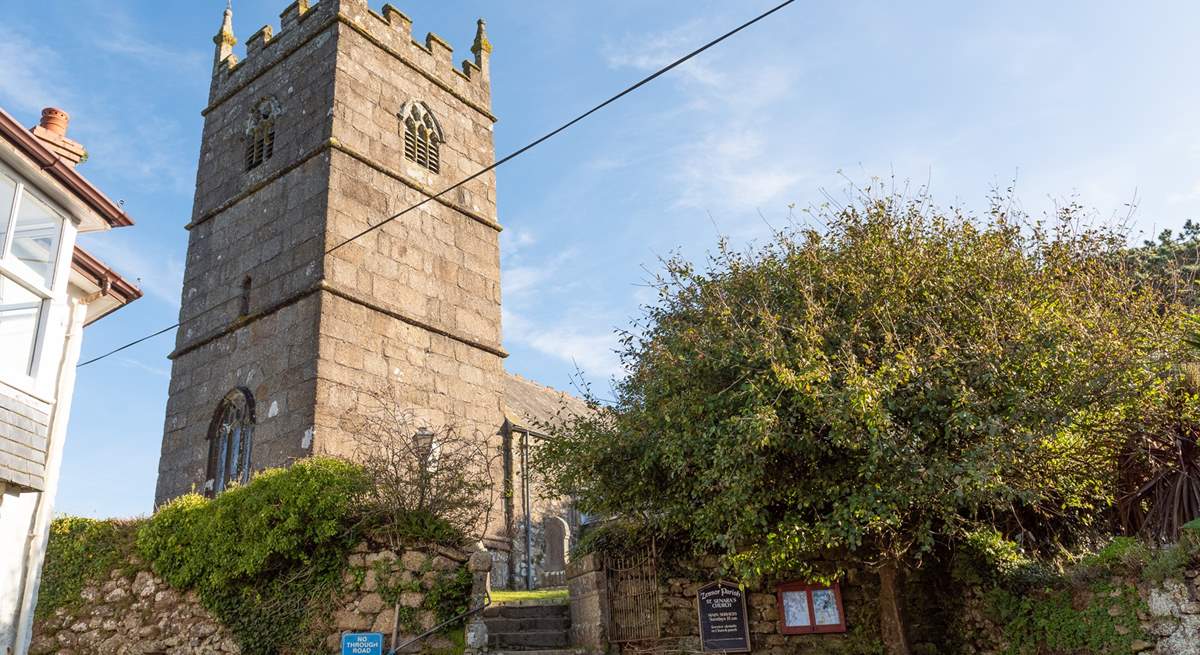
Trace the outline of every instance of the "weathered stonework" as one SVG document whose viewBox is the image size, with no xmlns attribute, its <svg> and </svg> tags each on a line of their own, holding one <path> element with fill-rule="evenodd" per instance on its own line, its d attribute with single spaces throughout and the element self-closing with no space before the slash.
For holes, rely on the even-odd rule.
<svg viewBox="0 0 1200 655">
<path fill-rule="evenodd" d="M 229 631 L 202 606 L 194 593 L 181 593 L 147 570 L 136 560 L 131 563 L 135 572 L 114 571 L 109 580 L 86 585 L 81 594 L 82 603 L 75 609 L 59 608 L 52 616 L 36 624 L 30 655 L 153 655 L 167 653 L 174 655 L 237 655 L 242 651 Z M 343 584 L 345 591 L 336 603 L 324 644 L 327 653 L 339 653 L 342 631 L 374 631 L 386 634 L 389 644 L 397 609 L 385 600 L 391 596 L 386 587 L 407 582 L 409 590 L 398 593 L 402 615 L 412 619 L 400 622 L 399 644 L 438 624 L 433 612 L 424 608 L 427 593 L 439 576 L 468 566 L 468 554 L 448 549 L 370 550 L 362 544 L 350 556 Z M 473 578 L 472 607 L 482 606 L 489 582 L 486 556 L 469 560 Z M 448 649 L 452 644 L 444 635 L 435 635 L 421 642 L 421 649 Z"/>
<path fill-rule="evenodd" d="M 675 563 L 660 581 L 658 615 L 661 636 L 658 640 L 610 645 L 608 619 L 610 592 L 602 554 L 587 554 L 568 565 L 568 584 L 571 606 L 571 645 L 584 653 L 638 652 L 699 652 L 696 588 L 719 578 L 716 559 L 708 556 L 681 566 Z M 880 652 L 877 576 L 845 562 L 823 562 L 848 571 L 840 584 L 848 631 L 844 634 L 782 635 L 779 630 L 779 616 L 774 584 L 761 584 L 747 589 L 747 608 L 753 652 L 772 654 L 852 655 Z M 959 653 L 981 655 L 1001 655 L 1009 651 L 1002 626 L 995 623 L 988 609 L 987 588 L 958 585 L 945 585 L 915 576 L 908 579 L 904 592 L 909 639 L 914 653 Z M 1197 585 L 1200 571 L 1190 569 L 1182 579 L 1170 579 L 1158 584 L 1115 578 L 1111 581 L 1116 589 L 1129 584 L 1145 607 L 1135 619 L 1145 637 L 1132 640 L 1131 652 L 1149 655 L 1200 655 L 1200 598 Z M 952 613 L 936 618 L 939 602 Z M 1122 616 L 1123 608 L 1109 610 L 1110 617 Z M 1128 628 L 1118 628 L 1118 634 L 1130 635 Z M 1086 604 L 1086 598 L 1076 597 L 1077 603 Z M 1113 608 L 1121 601 L 1109 598 Z"/>
<path fill-rule="evenodd" d="M 60 607 L 51 617 L 35 623 L 33 640 L 29 652 L 33 655 L 92 655 L 149 655 L 155 653 L 170 653 L 177 655 L 238 654 L 240 650 L 229 634 L 200 604 L 194 593 L 180 593 L 149 572 L 142 571 L 128 577 L 117 570 L 108 581 L 86 585 L 81 594 L 83 603 L 76 612 Z"/>
<path fill-rule="evenodd" d="M 471 59 L 455 66 L 450 46 L 436 34 L 414 42 L 411 20 L 390 5 L 373 12 L 365 0 L 296 1 L 282 13 L 280 30 L 261 29 L 248 40 L 245 61 L 235 58 L 231 11 L 217 34 L 214 73 L 204 125 L 181 306 L 155 503 L 209 487 L 210 436 L 219 402 L 235 388 L 253 400 L 252 470 L 281 466 L 313 453 L 353 457 L 357 446 L 345 419 L 361 407 L 362 393 L 390 388 L 419 424 L 478 436 L 495 452 L 512 446 L 511 431 L 552 413 L 563 394 L 505 374 L 501 341 L 499 225 L 494 174 L 489 172 L 438 198 L 430 197 L 495 162 L 490 101 L 490 45 L 480 21 Z M 531 568 L 540 584 L 540 543 L 524 548 L 523 514 L 497 492 L 486 541 L 510 574 Z M 414 101 L 429 109 L 441 128 L 437 173 L 406 157 L 402 111 Z M 271 151 L 259 163 L 248 154 L 263 106 L 271 114 Z M 509 458 L 498 458 L 491 477 L 521 486 L 528 475 Z M 569 515 L 561 503 L 544 503 L 535 491 L 536 505 L 528 508 L 536 527 L 549 512 Z M 368 233 L 364 230 L 425 201 L 423 205 Z"/>
</svg>

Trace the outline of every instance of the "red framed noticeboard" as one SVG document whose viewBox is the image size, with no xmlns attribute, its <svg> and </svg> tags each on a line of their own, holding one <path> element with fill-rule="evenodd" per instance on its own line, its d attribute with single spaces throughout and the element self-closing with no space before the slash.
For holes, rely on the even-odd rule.
<svg viewBox="0 0 1200 655">
<path fill-rule="evenodd" d="M 830 586 L 809 584 L 802 582 L 790 582 L 777 585 L 777 604 L 781 633 L 786 635 L 824 633 L 846 633 L 846 622 L 839 585 L 835 583 Z"/>
</svg>

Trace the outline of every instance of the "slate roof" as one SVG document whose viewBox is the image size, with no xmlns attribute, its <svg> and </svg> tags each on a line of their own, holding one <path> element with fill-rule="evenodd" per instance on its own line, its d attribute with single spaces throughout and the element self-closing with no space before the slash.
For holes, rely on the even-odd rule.
<svg viewBox="0 0 1200 655">
<path fill-rule="evenodd" d="M 580 415 L 588 411 L 586 403 L 577 397 L 539 384 L 514 374 L 506 373 L 504 379 L 504 401 L 506 418 L 515 425 L 537 431 L 546 423 L 554 423 L 563 413 Z"/>
</svg>

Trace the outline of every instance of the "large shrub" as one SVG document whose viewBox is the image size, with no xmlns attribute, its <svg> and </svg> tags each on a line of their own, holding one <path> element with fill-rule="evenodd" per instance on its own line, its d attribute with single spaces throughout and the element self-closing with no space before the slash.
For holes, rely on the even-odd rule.
<svg viewBox="0 0 1200 655">
<path fill-rule="evenodd" d="M 275 653 L 285 646 L 302 653 L 306 639 L 320 632 L 308 622 L 321 619 L 320 605 L 337 593 L 349 550 L 360 537 L 355 522 L 355 500 L 369 487 L 361 468 L 341 460 L 318 458 L 257 474 L 249 484 L 229 490 L 211 500 L 195 495 L 183 496 L 162 507 L 138 532 L 138 548 L 155 572 L 175 587 L 197 590 L 202 603 L 231 628 L 246 653 Z"/>
<path fill-rule="evenodd" d="M 804 563 L 831 548 L 858 554 L 881 570 L 885 640 L 900 645 L 895 574 L 936 547 L 986 529 L 1020 537 L 1025 548 L 1053 550 L 1087 532 L 1112 504 L 1113 469 L 1126 417 L 1161 386 L 1177 325 L 1158 292 L 1125 273 L 1121 235 L 1085 227 L 1071 206 L 1046 223 L 1028 223 L 999 203 L 981 218 L 936 208 L 928 199 L 865 195 L 850 206 L 818 209 L 812 227 L 780 231 L 769 244 L 746 253 L 722 245 L 703 270 L 682 259 L 669 260 L 658 282 L 658 300 L 623 338 L 622 356 L 629 375 L 617 383 L 615 402 L 581 418 L 542 447 L 539 462 L 559 492 L 574 494 L 584 512 L 641 517 L 661 532 L 686 535 L 698 551 L 724 553 L 727 565 L 741 576 L 819 575 Z"/>
</svg>

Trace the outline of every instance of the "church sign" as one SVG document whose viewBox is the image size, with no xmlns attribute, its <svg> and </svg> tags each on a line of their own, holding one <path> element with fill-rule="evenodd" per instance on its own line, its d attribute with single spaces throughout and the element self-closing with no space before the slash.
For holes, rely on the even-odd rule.
<svg viewBox="0 0 1200 655">
<path fill-rule="evenodd" d="M 700 636 L 703 652 L 750 652 L 751 648 L 745 594 L 737 585 L 724 581 L 717 581 L 699 588 L 697 592 L 697 599 Z"/>
</svg>

